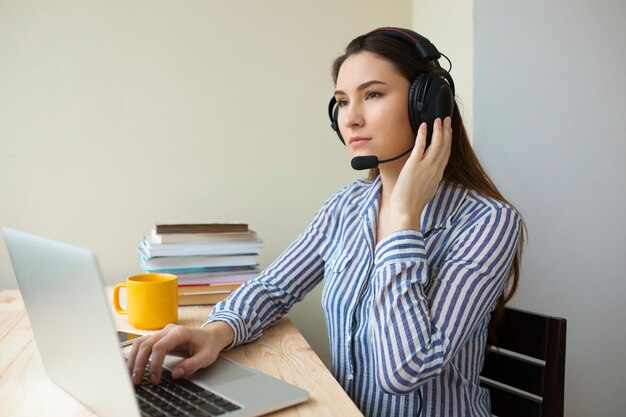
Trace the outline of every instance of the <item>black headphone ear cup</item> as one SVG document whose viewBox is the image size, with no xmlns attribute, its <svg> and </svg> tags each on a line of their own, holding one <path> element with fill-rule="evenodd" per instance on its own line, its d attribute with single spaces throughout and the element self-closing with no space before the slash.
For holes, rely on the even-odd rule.
<svg viewBox="0 0 626 417">
<path fill-rule="evenodd" d="M 424 92 L 423 101 L 426 104 L 420 114 L 421 121 L 428 123 L 428 131 L 426 141 L 426 147 L 430 144 L 433 132 L 434 120 L 439 117 L 443 120 L 446 116 L 451 116 L 454 105 L 454 98 L 449 84 L 439 75 L 433 74 L 429 74 L 428 86 Z"/>
<path fill-rule="evenodd" d="M 443 119 L 448 116 L 452 116 L 454 108 L 454 84 L 448 72 L 438 67 L 430 74 L 432 87 L 430 87 L 428 92 L 429 100 L 434 103 L 433 115 L 433 119 L 438 118 Z"/>
<path fill-rule="evenodd" d="M 328 107 L 328 114 L 331 122 L 330 126 L 337 134 L 339 138 L 345 147 L 345 142 L 340 132 L 338 124 L 338 114 L 339 106 L 338 106 L 335 98 L 331 97 Z"/>
<path fill-rule="evenodd" d="M 338 116 L 339 106 L 335 105 L 333 112 L 333 122 L 334 126 L 333 128 L 344 146 L 346 145 L 344 140 L 341 134 L 338 123 Z"/>
<path fill-rule="evenodd" d="M 427 77 L 427 73 L 420 73 L 415 79 L 410 86 L 409 95 L 409 114 L 410 124 L 415 135 L 417 135 L 418 128 L 422 121 L 421 112 L 423 105 L 422 93 L 425 87 Z"/>
<path fill-rule="evenodd" d="M 442 120 L 447 117 L 453 115 L 454 109 L 454 94 L 451 87 L 449 83 L 441 79 L 440 85 L 437 89 L 435 97 L 435 117 L 441 118 Z"/>
<path fill-rule="evenodd" d="M 430 127 L 436 118 L 444 118 L 452 115 L 454 101 L 450 86 L 442 77 L 434 75 L 430 77 L 428 89 L 427 90 L 423 99 L 426 104 L 425 108 L 420 114 L 422 120 L 428 122 Z"/>
<path fill-rule="evenodd" d="M 426 148 L 430 144 L 435 117 L 439 117 L 443 118 L 448 115 L 451 115 L 453 107 L 453 95 L 449 85 L 438 71 L 427 73 L 422 73 L 418 75 L 411 85 L 409 92 L 409 117 L 411 126 L 415 136 L 422 122 L 426 122 L 428 126 L 428 130 L 426 140 Z"/>
</svg>

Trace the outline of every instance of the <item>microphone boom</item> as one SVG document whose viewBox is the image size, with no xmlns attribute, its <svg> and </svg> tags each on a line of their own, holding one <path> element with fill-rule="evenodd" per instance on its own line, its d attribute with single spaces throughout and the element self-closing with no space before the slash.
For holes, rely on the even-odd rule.
<svg viewBox="0 0 626 417">
<path fill-rule="evenodd" d="M 414 146 L 406 151 L 392 158 L 387 159 L 383 160 L 379 160 L 375 155 L 363 156 L 359 156 L 352 158 L 351 163 L 352 168 L 356 170 L 361 170 L 377 168 L 379 164 L 393 161 L 398 159 L 407 154 L 413 150 Z"/>
</svg>

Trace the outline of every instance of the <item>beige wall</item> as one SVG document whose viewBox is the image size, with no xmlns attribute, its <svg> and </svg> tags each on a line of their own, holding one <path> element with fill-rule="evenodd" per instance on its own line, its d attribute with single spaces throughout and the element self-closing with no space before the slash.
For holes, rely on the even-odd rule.
<svg viewBox="0 0 626 417">
<path fill-rule="evenodd" d="M 2 0 L 0 8 L 0 224 L 21 229 L 90 248 L 97 253 L 108 285 L 139 271 L 135 246 L 156 221 L 246 221 L 262 236 L 266 245 L 260 260 L 265 267 L 302 231 L 317 209 L 338 188 L 358 175 L 350 169 L 348 155 L 329 127 L 325 107 L 333 89 L 329 74 L 330 62 L 352 38 L 372 28 L 385 25 L 410 26 L 410 1 L 359 0 L 299 2 L 273 0 L 253 1 L 205 1 L 62 2 Z M 328 364 L 328 345 L 318 289 L 290 314 Z M 0 289 L 16 286 L 4 244 L 0 245 Z"/>
<path fill-rule="evenodd" d="M 426 37 L 434 43 L 438 50 L 448 56 L 453 65 L 451 74 L 455 82 L 457 99 L 460 103 L 460 110 L 471 140 L 473 141 L 473 35 L 474 28 L 473 21 L 473 1 L 449 0 L 443 0 L 435 2 L 424 0 L 413 0 L 412 9 L 413 26 L 414 30 Z M 443 67 L 447 69 L 449 65 L 443 56 L 440 62 Z"/>
</svg>

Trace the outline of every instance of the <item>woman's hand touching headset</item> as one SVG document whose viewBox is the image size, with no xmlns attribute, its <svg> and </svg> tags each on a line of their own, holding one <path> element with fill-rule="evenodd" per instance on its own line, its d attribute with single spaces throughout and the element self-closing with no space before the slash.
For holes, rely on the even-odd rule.
<svg viewBox="0 0 626 417">
<path fill-rule="evenodd" d="M 422 123 L 419 128 L 415 145 L 398 178 L 390 197 L 390 208 L 393 230 L 413 229 L 419 231 L 422 211 L 433 198 L 442 179 L 451 151 L 452 134 L 451 117 L 446 117 L 443 122 L 438 117 L 434 123 L 431 143 L 424 153 L 427 131 L 427 123 Z"/>
</svg>

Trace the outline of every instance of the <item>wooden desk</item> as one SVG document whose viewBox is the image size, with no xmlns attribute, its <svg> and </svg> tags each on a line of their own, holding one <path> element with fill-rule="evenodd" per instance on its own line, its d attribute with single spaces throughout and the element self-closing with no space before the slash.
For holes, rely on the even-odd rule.
<svg viewBox="0 0 626 417">
<path fill-rule="evenodd" d="M 92 412 L 55 384 L 47 377 L 40 359 L 22 299 L 18 290 L 0 291 L 0 416 L 95 416 Z M 222 354 L 228 358 L 276 377 L 309 391 L 310 399 L 303 404 L 270 414 L 277 417 L 296 416 L 363 416 L 288 318 L 285 318 L 267 332 L 259 340 Z M 211 307 L 180 307 L 178 324 L 198 326 L 204 321 Z M 121 330 L 134 330 L 127 322 L 124 316 L 114 314 L 117 328 Z"/>
</svg>

